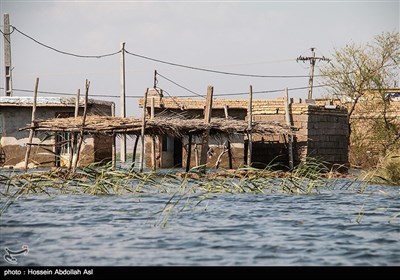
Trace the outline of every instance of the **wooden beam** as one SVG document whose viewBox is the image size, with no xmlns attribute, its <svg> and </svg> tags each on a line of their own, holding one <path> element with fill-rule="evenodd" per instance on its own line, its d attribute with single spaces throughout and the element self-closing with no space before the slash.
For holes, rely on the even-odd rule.
<svg viewBox="0 0 400 280">
<path fill-rule="evenodd" d="M 77 134 L 75 133 L 71 133 L 70 151 L 68 167 L 68 170 L 71 170 L 73 161 L 73 158 L 76 153 L 75 140 L 77 138 Z M 78 89 L 77 92 L 75 99 L 75 107 L 74 116 L 75 118 L 78 117 L 79 113 L 79 109 L 80 93 L 80 89 Z"/>
<path fill-rule="evenodd" d="M 228 105 L 224 105 L 224 110 L 225 118 L 228 119 L 229 117 L 228 111 L 229 107 Z"/>
<path fill-rule="evenodd" d="M 192 134 L 189 133 L 188 138 L 187 154 L 186 161 L 186 171 L 187 173 L 190 169 L 191 152 L 192 140 Z"/>
<path fill-rule="evenodd" d="M 145 133 L 146 119 L 147 101 L 147 97 L 149 89 L 150 88 L 147 88 L 144 96 L 143 109 L 142 123 L 141 134 L 141 149 L 139 167 L 139 172 L 143 172 L 144 159 L 145 143 L 144 139 Z"/>
<path fill-rule="evenodd" d="M 152 169 L 153 171 L 156 170 L 156 140 L 155 136 L 152 136 L 151 139 L 152 140 L 151 145 L 151 157 Z M 152 120 L 154 119 L 155 111 L 155 107 L 154 102 L 155 104 L 155 98 L 153 97 L 151 97 L 151 110 L 150 119 Z"/>
<path fill-rule="evenodd" d="M 115 132 L 113 132 L 112 137 L 112 170 L 115 170 L 116 166 L 116 153 L 117 155 L 116 146 L 116 136 Z M 111 105 L 111 114 L 114 118 L 115 116 L 115 105 L 114 101 Z"/>
<path fill-rule="evenodd" d="M 36 78 L 34 92 L 32 109 L 31 122 L 30 131 L 27 145 L 26 150 L 25 159 L 25 163 L 24 168 L 26 172 L 28 168 L 28 163 L 30 154 L 32 141 L 34 133 L 34 127 L 35 123 L 34 123 L 36 111 L 37 99 L 38 88 L 39 82 L 39 78 Z"/>
<path fill-rule="evenodd" d="M 250 85 L 249 88 L 249 94 L 248 113 L 247 115 L 248 119 L 248 134 L 247 132 L 248 137 L 248 141 L 247 160 L 247 165 L 250 166 L 251 166 L 252 160 L 252 125 L 253 127 L 252 120 L 252 98 L 253 94 L 252 85 Z"/>
<path fill-rule="evenodd" d="M 231 147 L 230 140 L 227 141 L 228 158 L 229 169 L 232 169 L 233 167 L 232 156 L 232 152 Z"/>
<path fill-rule="evenodd" d="M 208 146 L 209 138 L 209 134 L 210 130 L 206 129 L 203 134 L 202 143 L 201 154 L 200 161 L 200 165 L 203 166 L 202 171 L 205 172 L 206 168 L 207 160 L 207 156 L 209 145 Z M 213 94 L 213 88 L 212 86 L 208 86 L 207 93 L 206 106 L 204 112 L 204 122 L 208 124 L 210 123 L 211 119 L 212 106 Z"/>
<path fill-rule="evenodd" d="M 131 168 L 131 170 L 132 172 L 135 165 L 136 159 L 136 155 L 138 142 L 140 135 L 136 135 L 136 136 L 133 148 L 132 161 Z"/>
<path fill-rule="evenodd" d="M 80 89 L 78 89 L 77 92 L 75 99 L 75 106 L 74 117 L 78 117 L 79 113 L 79 109 L 80 93 Z"/>
<path fill-rule="evenodd" d="M 78 141 L 77 145 L 76 156 L 75 158 L 74 156 L 73 167 L 72 171 L 75 172 L 78 165 L 79 160 L 80 156 L 80 152 L 83 141 L 84 135 L 84 129 L 86 121 L 87 112 L 88 102 L 88 96 L 90 84 L 90 81 L 86 80 L 85 85 L 85 95 L 84 110 L 82 119 L 82 123 Z"/>
<path fill-rule="evenodd" d="M 291 121 L 290 106 L 290 102 L 288 92 L 288 88 L 285 88 L 285 112 L 286 124 L 289 126 L 291 126 Z M 289 164 L 289 168 L 292 169 L 293 169 L 294 165 L 293 150 L 293 134 L 289 133 L 288 136 L 288 150 Z"/>
<path fill-rule="evenodd" d="M 231 169 L 233 168 L 232 159 L 232 155 L 231 146 L 229 138 L 229 134 L 227 134 L 227 142 L 226 146 L 228 153 L 228 159 L 229 169 Z M 224 105 L 224 107 L 225 119 L 229 119 L 228 109 L 229 109 L 228 105 Z"/>
</svg>

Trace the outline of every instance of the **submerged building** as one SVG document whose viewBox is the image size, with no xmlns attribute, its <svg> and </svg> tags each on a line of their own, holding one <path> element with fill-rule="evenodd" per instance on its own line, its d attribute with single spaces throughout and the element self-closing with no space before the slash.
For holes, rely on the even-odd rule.
<svg viewBox="0 0 400 280">
<path fill-rule="evenodd" d="M 347 108 L 332 104 L 304 103 L 300 99 L 296 101 L 290 100 L 289 109 L 290 125 L 296 129 L 291 146 L 293 150 L 293 161 L 295 165 L 309 157 L 316 158 L 331 165 L 348 166 L 349 127 L 347 117 Z M 225 138 L 210 135 L 209 144 L 207 167 L 237 168 L 247 164 L 247 160 L 249 137 L 245 134 L 232 134 Z M 185 167 L 188 150 L 188 136 L 174 137 L 167 135 L 158 135 L 157 138 L 146 136 L 146 166 L 152 166 L 152 158 L 156 159 L 156 168 Z M 251 165 L 260 168 L 272 163 L 279 163 L 289 167 L 289 134 L 280 132 L 263 135 L 251 135 Z M 180 115 L 186 118 L 204 118 L 205 99 L 199 99 L 163 97 L 162 90 L 150 90 L 148 97 L 147 108 L 147 113 L 150 114 L 153 103 L 155 115 L 172 116 Z M 252 123 L 266 123 L 287 124 L 285 98 L 273 100 L 252 100 Z M 248 120 L 248 100 L 213 99 L 211 118 L 231 118 L 241 120 Z M 193 137 L 192 141 L 191 150 L 190 166 L 195 166 L 199 163 L 198 158 L 202 143 L 201 137 Z M 143 107 L 143 98 L 139 102 L 139 106 Z"/>
<path fill-rule="evenodd" d="M 19 129 L 30 125 L 32 115 L 33 97 L 0 97 L 0 167 L 23 167 L 29 135 L 29 130 L 21 130 Z M 68 159 L 71 152 L 71 133 L 67 132 L 57 133 L 49 133 L 43 132 L 33 136 L 29 161 L 29 166 L 64 166 L 68 163 Z M 95 162 L 110 161 L 112 156 L 111 149 L 113 138 L 105 135 L 85 135 L 80 158 L 79 165 L 86 165 Z M 44 119 L 74 117 L 75 112 L 75 97 L 71 98 L 59 97 L 37 97 L 36 114 L 35 119 Z M 112 110 L 113 102 L 102 101 L 89 99 L 87 110 L 87 115 L 92 115 L 111 116 Z M 79 115 L 82 115 L 84 106 L 84 98 L 79 101 Z"/>
</svg>

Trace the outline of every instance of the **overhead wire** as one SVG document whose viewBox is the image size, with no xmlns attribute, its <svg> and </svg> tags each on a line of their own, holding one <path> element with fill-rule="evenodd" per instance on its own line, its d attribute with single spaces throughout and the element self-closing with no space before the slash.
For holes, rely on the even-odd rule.
<svg viewBox="0 0 400 280">
<path fill-rule="evenodd" d="M 159 76 L 170 82 L 179 87 L 186 90 L 187 91 L 195 95 L 200 97 L 204 97 L 205 99 L 205 96 L 197 93 L 185 87 L 170 79 L 164 76 L 158 72 L 156 72 L 157 76 Z"/>
<path fill-rule="evenodd" d="M 51 50 L 62 54 L 80 58 L 102 58 L 116 55 L 117 54 L 123 52 L 136 57 L 156 62 L 178 67 L 195 70 L 213 73 L 220 74 L 236 76 L 258 78 L 308 78 L 308 75 L 270 75 L 250 74 L 233 72 L 223 71 L 216 70 L 193 66 L 171 62 L 142 55 L 128 51 L 126 48 L 110 53 L 98 55 L 83 55 L 60 50 L 56 48 L 43 43 L 29 35 L 20 30 L 16 27 L 12 25 L 9 26 L 13 29 L 9 34 L 11 34 L 15 31 L 36 43 L 42 46 Z M 314 77 L 323 76 L 325 75 L 314 75 Z"/>
<path fill-rule="evenodd" d="M 251 74 L 239 73 L 223 71 L 216 70 L 198 67 L 181 64 L 167 61 L 154 58 L 134 53 L 130 52 L 129 51 L 125 49 L 125 52 L 130 55 L 140 58 L 152 61 L 169 65 L 184 68 L 195 70 L 212 73 L 228 75 L 245 77 L 260 78 L 307 78 L 310 76 L 306 75 L 267 75 Z M 318 75 L 314 75 L 314 77 L 320 76 Z"/>
<path fill-rule="evenodd" d="M 36 43 L 44 47 L 54 51 L 62 54 L 80 58 L 95 58 L 99 59 L 100 58 L 109 57 L 117 54 L 121 52 L 123 50 L 122 49 L 118 51 L 111 53 L 104 54 L 98 55 L 82 55 L 64 51 L 57 49 L 41 42 L 28 35 L 17 28 L 17 27 L 10 25 L 10 26 L 13 30 L 10 34 L 15 31 Z"/>
<path fill-rule="evenodd" d="M 5 40 L 7 40 L 8 43 L 11 43 L 6 36 L 9 35 L 11 35 L 14 31 L 16 29 L 12 29 L 12 31 L 8 33 L 4 33 L 0 28 L 0 33 L 2 33 Z"/>
<path fill-rule="evenodd" d="M 173 97 L 168 91 L 164 90 L 162 91 L 168 94 L 167 95 L 179 106 L 177 107 L 180 107 L 183 111 L 184 106 L 176 101 L 176 97 Z"/>
<path fill-rule="evenodd" d="M 83 55 L 65 51 L 60 50 L 56 48 L 43 43 L 29 35 L 20 30 L 16 26 L 10 25 L 12 31 L 6 34 L 0 30 L 3 35 L 11 34 L 15 31 L 36 43 L 42 46 L 58 53 L 75 57 L 82 58 L 97 58 L 97 59 L 116 55 L 119 53 L 123 52 L 136 57 L 156 62 L 178 67 L 195 70 L 219 74 L 245 77 L 260 78 L 308 78 L 308 75 L 269 75 L 251 74 L 232 72 L 215 70 L 206 68 L 198 67 L 182 64 L 171 62 L 142 55 L 136 53 L 130 52 L 124 48 L 119 50 L 115 52 L 105 54 L 97 55 Z M 314 75 L 314 77 L 322 77 L 327 75 L 319 74 L 321 75 Z"/>
<path fill-rule="evenodd" d="M 70 96 L 76 96 L 76 93 L 59 92 L 49 91 L 40 91 L 39 89 L 38 93 L 47 94 L 59 95 Z M 120 98 L 120 96 L 118 95 L 111 95 L 93 94 L 89 94 L 90 97 L 99 97 L 116 98 Z M 35 91 L 33 90 L 23 89 L 13 88 L 13 91 L 21 92 L 32 93 Z M 127 95 L 124 97 L 129 98 L 143 98 L 143 96 L 133 95 Z M 0 87 L 0 89 L 4 89 L 4 87 Z"/>
<path fill-rule="evenodd" d="M 221 71 L 182 64 L 166 61 L 130 52 L 124 48 L 118 51 L 112 53 L 97 55 L 84 55 L 63 51 L 50 46 L 43 43 L 21 31 L 17 27 L 10 25 L 12 31 L 6 34 L 0 30 L 3 35 L 11 34 L 15 31 L 38 44 L 53 51 L 66 55 L 82 58 L 100 58 L 112 56 L 117 54 L 123 52 L 136 57 L 173 66 L 219 74 L 247 77 L 260 78 L 309 78 L 309 75 L 268 75 L 248 74 L 231 72 Z M 197 93 L 185 87 L 161 74 L 156 73 L 161 77 L 179 87 L 197 96 L 205 98 L 205 96 Z M 239 92 L 237 93 L 227 93 L 215 94 L 215 96 L 231 96 L 249 94 L 246 92 Z M 254 94 L 265 93 L 273 93 L 283 91 L 283 89 L 278 89 L 274 90 L 266 90 L 253 92 Z M 39 91 L 40 93 L 47 94 L 70 95 L 76 95 L 72 93 L 61 93 L 53 92 Z M 91 96 L 118 98 L 121 96 L 113 95 L 101 95 L 91 94 Z M 289 90 L 297 90 L 306 89 L 309 87 L 297 87 L 293 88 L 289 88 Z M 30 90 L 18 89 L 14 89 L 12 90 L 23 92 L 34 92 Z M 143 96 L 134 96 L 136 95 L 128 96 L 127 94 L 126 98 L 140 98 Z M 329 86 L 331 85 L 317 85 L 316 88 L 319 87 Z M 314 75 L 314 77 L 323 76 L 327 76 L 325 75 Z M 182 98 L 187 96 L 178 96 Z"/>
<path fill-rule="evenodd" d="M 39 89 L 38 93 L 47 94 L 61 95 L 70 96 L 76 96 L 76 93 L 57 92 L 51 91 L 40 91 Z M 213 96 L 230 96 L 247 95 L 249 92 L 237 92 L 235 93 L 217 93 Z M 253 94 L 272 93 L 283 92 L 284 88 L 279 89 L 257 91 L 253 91 Z M 121 96 L 117 95 L 91 94 L 90 94 L 88 96 L 95 97 L 118 98 Z M 168 96 L 172 98 L 186 98 L 193 97 L 193 95 L 179 95 L 173 96 L 163 88 L 163 92 L 167 93 Z M 13 88 L 13 91 L 32 93 L 34 92 L 34 90 Z M 308 85 L 303 87 L 298 87 L 288 88 L 289 91 L 294 91 L 299 90 L 308 89 Z M 316 85 L 312 88 L 319 88 L 332 86 L 336 84 L 323 84 L 321 85 Z M 135 95 L 125 95 L 126 98 L 143 98 L 143 96 Z M 203 95 L 199 95 L 199 97 L 204 97 Z M 4 89 L 4 87 L 0 87 L 0 89 Z"/>
</svg>

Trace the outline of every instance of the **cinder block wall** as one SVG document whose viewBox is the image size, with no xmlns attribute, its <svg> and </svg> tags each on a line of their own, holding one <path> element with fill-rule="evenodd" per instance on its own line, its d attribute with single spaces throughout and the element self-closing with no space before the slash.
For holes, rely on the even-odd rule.
<svg viewBox="0 0 400 280">
<path fill-rule="evenodd" d="M 315 157 L 332 164 L 339 164 L 348 165 L 349 129 L 348 131 L 347 110 L 346 108 L 333 110 L 318 106 L 310 106 L 308 110 L 308 130 L 307 153 L 308 156 Z"/>
</svg>

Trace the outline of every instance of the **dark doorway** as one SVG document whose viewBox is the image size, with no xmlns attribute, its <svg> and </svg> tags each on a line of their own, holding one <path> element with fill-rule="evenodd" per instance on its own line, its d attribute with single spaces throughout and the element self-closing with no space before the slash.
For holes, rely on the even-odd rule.
<svg viewBox="0 0 400 280">
<path fill-rule="evenodd" d="M 182 142 L 180 138 L 174 138 L 174 157 L 173 161 L 174 163 L 174 167 L 178 168 L 182 167 Z"/>
</svg>

